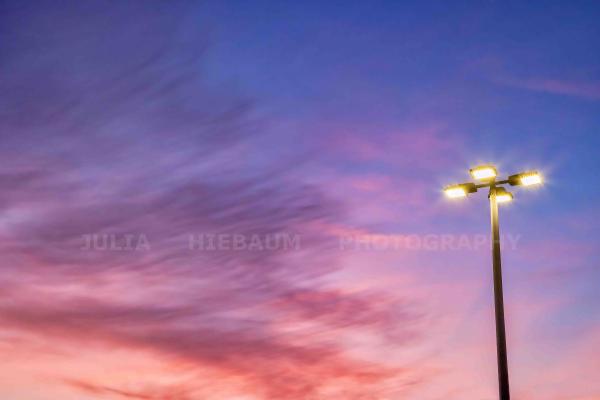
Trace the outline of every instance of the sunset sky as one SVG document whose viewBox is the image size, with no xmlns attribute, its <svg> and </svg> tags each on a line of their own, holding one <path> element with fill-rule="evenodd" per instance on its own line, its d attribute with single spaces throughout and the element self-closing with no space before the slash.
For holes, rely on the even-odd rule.
<svg viewBox="0 0 600 400">
<path fill-rule="evenodd" d="M 542 171 L 546 184 L 536 189 L 512 188 L 516 200 L 500 208 L 509 367 L 513 400 L 600 400 L 600 184 L 600 3 L 591 1 L 149 1 L 0 1 L 0 399 L 5 400 L 492 400 L 498 397 L 488 206 L 485 192 L 456 202 L 443 198 L 443 186 L 468 180 L 469 167 L 493 162 L 503 176 L 531 169 Z"/>
</svg>

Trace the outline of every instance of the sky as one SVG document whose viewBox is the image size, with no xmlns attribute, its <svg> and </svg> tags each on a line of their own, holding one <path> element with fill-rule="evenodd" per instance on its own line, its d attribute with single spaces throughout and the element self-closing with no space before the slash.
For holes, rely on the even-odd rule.
<svg viewBox="0 0 600 400">
<path fill-rule="evenodd" d="M 0 360 L 0 398 L 14 400 L 166 399 L 171 400 L 382 400 L 497 399 L 497 381 L 488 204 L 485 191 L 456 202 L 443 198 L 443 186 L 469 180 L 468 168 L 491 162 L 502 176 L 537 168 L 545 178 L 540 188 L 510 188 L 516 199 L 500 208 L 509 372 L 513 400 L 600 400 L 600 240 L 598 195 L 600 107 L 600 5 L 592 1 L 411 1 L 331 2 L 254 1 L 59 1 L 0 1 Z"/>
</svg>

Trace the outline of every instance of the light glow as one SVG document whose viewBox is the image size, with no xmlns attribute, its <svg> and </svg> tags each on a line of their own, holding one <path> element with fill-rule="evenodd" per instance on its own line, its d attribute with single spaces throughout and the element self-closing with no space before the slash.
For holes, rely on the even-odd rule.
<svg viewBox="0 0 600 400">
<path fill-rule="evenodd" d="M 540 184 L 542 183 L 542 179 L 540 175 L 536 172 L 534 173 L 523 174 L 520 178 L 520 181 L 523 186 L 529 186 L 533 185 Z"/>
<path fill-rule="evenodd" d="M 495 167 L 491 166 L 480 166 L 470 170 L 470 173 L 473 178 L 479 180 L 487 180 L 495 178 L 497 176 L 497 172 Z"/>
<path fill-rule="evenodd" d="M 536 185 L 544 183 L 542 177 L 537 171 L 528 171 L 525 172 L 509 176 L 508 183 L 513 186 L 518 185 L 527 186 L 531 186 Z"/>
<path fill-rule="evenodd" d="M 466 189 L 462 186 L 458 185 L 459 186 L 453 186 L 447 187 L 444 191 L 447 197 L 452 198 L 457 198 L 466 197 L 467 193 Z"/>
<path fill-rule="evenodd" d="M 512 193 L 508 192 L 503 188 L 499 187 L 495 189 L 495 193 L 496 201 L 499 203 L 504 203 L 509 202 L 513 200 L 513 196 Z"/>
<path fill-rule="evenodd" d="M 499 203 L 504 203 L 509 202 L 513 200 L 513 196 L 511 193 L 505 192 L 507 193 L 502 193 L 497 195 L 496 197 L 496 201 Z"/>
</svg>

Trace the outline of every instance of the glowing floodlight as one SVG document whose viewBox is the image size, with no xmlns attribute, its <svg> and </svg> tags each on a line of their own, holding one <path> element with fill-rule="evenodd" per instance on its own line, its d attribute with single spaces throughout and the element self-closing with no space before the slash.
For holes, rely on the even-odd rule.
<svg viewBox="0 0 600 400">
<path fill-rule="evenodd" d="M 467 193 L 465 189 L 461 186 L 459 185 L 455 185 L 457 186 L 453 186 L 445 188 L 444 191 L 447 197 L 451 198 L 455 198 L 466 197 Z"/>
<path fill-rule="evenodd" d="M 538 171 L 531 171 L 527 172 L 509 176 L 508 180 L 510 184 L 514 186 L 516 185 L 529 186 L 538 185 L 542 183 L 542 178 Z"/>
<path fill-rule="evenodd" d="M 498 187 L 494 190 L 496 190 L 496 201 L 499 203 L 504 203 L 509 202 L 513 200 L 513 194 L 509 192 L 507 192 L 504 188 L 500 187 Z"/>
<path fill-rule="evenodd" d="M 497 176 L 497 171 L 495 167 L 490 165 L 483 165 L 470 169 L 470 173 L 473 178 L 479 180 L 491 180 Z"/>
<path fill-rule="evenodd" d="M 444 192 L 448 198 L 457 198 L 466 197 L 468 193 L 473 193 L 477 191 L 475 184 L 469 183 L 463 183 L 465 184 L 452 185 L 445 188 Z"/>
</svg>

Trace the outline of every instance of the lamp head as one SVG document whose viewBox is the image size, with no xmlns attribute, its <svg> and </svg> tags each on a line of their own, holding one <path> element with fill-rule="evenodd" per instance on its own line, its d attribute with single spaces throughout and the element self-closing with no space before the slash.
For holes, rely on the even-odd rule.
<svg viewBox="0 0 600 400">
<path fill-rule="evenodd" d="M 497 171 L 495 167 L 491 165 L 483 165 L 470 169 L 469 171 L 472 177 L 477 180 L 481 180 L 485 181 L 492 180 L 497 176 Z"/>
<path fill-rule="evenodd" d="M 473 193 L 477 191 L 476 185 L 472 183 L 464 183 L 462 184 L 453 185 L 447 186 L 444 190 L 444 192 L 448 198 L 457 198 L 466 197 L 468 193 Z"/>
<path fill-rule="evenodd" d="M 495 190 L 495 194 L 496 200 L 499 203 L 504 203 L 509 202 L 513 200 L 513 194 L 507 191 L 502 187 L 496 187 L 496 188 L 492 190 Z"/>
<path fill-rule="evenodd" d="M 529 186 L 538 185 L 542 183 L 542 178 L 538 171 L 529 171 L 509 176 L 508 180 L 510 185 L 514 186 L 516 185 Z"/>
</svg>

